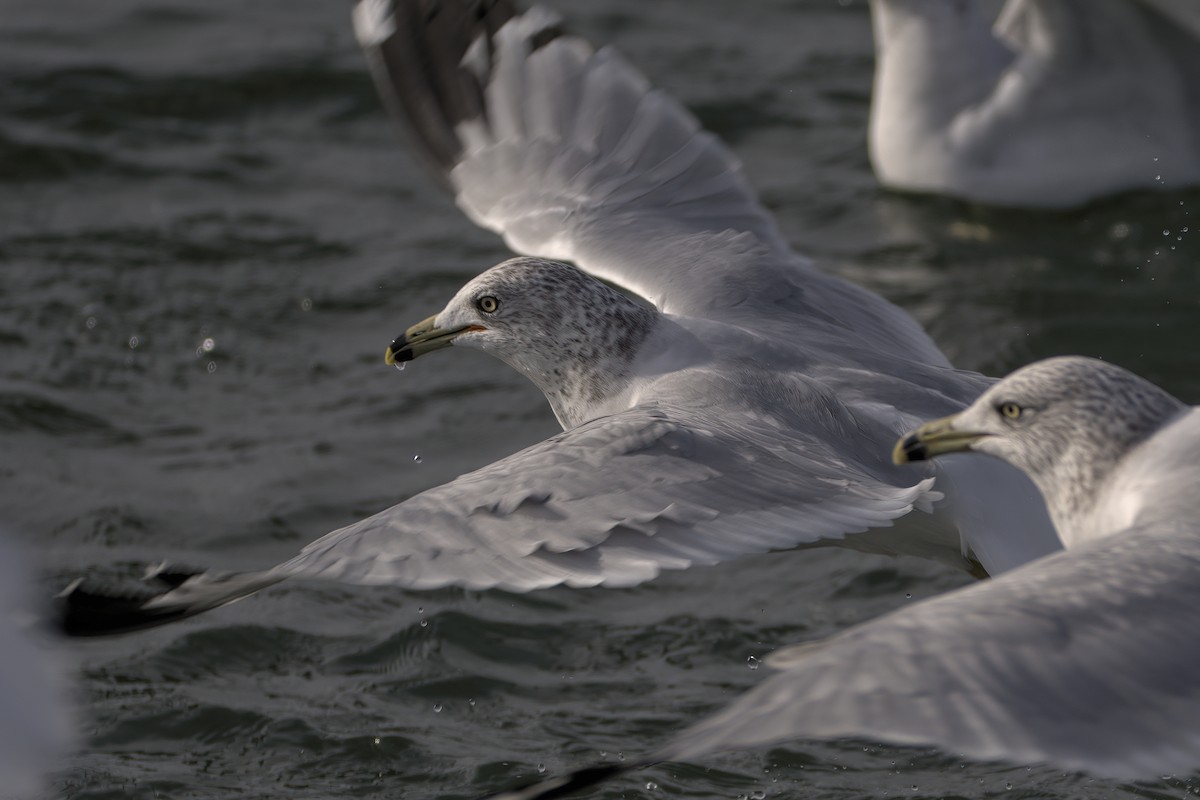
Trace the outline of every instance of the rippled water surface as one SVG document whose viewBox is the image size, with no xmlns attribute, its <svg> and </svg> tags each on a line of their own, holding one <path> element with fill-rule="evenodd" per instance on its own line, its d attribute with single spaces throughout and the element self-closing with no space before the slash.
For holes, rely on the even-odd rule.
<svg viewBox="0 0 1200 800">
<path fill-rule="evenodd" d="M 86 566 L 126 575 L 164 557 L 187 564 L 236 568 L 274 564 L 314 537 L 551 434 L 557 426 L 537 391 L 481 353 L 452 351 L 395 373 L 380 358 L 392 336 L 440 308 L 461 283 L 507 255 L 497 238 L 470 226 L 406 150 L 380 110 L 349 29 L 348 4 L 331 0 L 56 0 L 0 0 L 0 521 L 46 561 L 48 593 Z M 551 591 L 528 595 L 288 584 L 191 622 L 112 640 L 74 642 L 84 742 L 54 777 L 51 795 L 73 798 L 468 797 L 520 777 L 643 750 L 762 679 L 754 661 L 780 644 L 816 637 L 963 582 L 934 564 L 837 552 L 784 553 L 672 575 L 631 591 Z M 1125 196 L 1068 215 L 1004 212 L 880 191 L 869 172 L 864 143 L 872 60 L 867 10 L 863 1 L 554 0 L 577 32 L 618 47 L 734 147 L 791 241 L 827 268 L 879 291 L 917 315 L 959 366 L 999 373 L 1034 358 L 1068 351 L 1098 355 L 1129 366 L 1192 402 L 1200 401 L 1200 193 Z M 1037 768 L 969 764 L 935 752 L 841 742 L 784 747 L 647 770 L 593 797 L 1182 797 L 1191 791 L 1182 780 L 1131 788 Z"/>
</svg>

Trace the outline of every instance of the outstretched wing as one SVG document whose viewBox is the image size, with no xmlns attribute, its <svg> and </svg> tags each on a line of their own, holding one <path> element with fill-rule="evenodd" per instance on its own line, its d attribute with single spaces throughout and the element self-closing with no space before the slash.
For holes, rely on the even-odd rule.
<svg viewBox="0 0 1200 800">
<path fill-rule="evenodd" d="M 726 433 L 720 422 L 649 405 L 588 422 L 498 462 L 417 495 L 390 509 L 323 537 L 279 569 L 289 573 L 363 583 L 390 583 L 421 589 L 452 585 L 525 591 L 552 586 L 629 586 L 651 579 L 662 570 L 716 563 L 737 556 L 840 539 L 890 523 L 918 506 L 928 512 L 939 495 L 931 491 L 932 477 L 915 475 L 904 485 L 892 484 L 866 467 L 848 463 L 816 436 L 782 446 L 771 438 L 778 432 L 747 425 Z M 956 533 L 932 524 L 927 539 L 937 539 L 946 560 L 961 559 Z M 892 553 L 926 547 L 898 534 L 878 547 Z"/>
<path fill-rule="evenodd" d="M 887 553 L 914 553 L 965 566 L 956 529 L 941 515 L 920 514 L 921 522 L 893 531 L 889 526 L 915 508 L 930 512 L 940 494 L 932 490 L 932 473 L 891 472 L 885 467 L 847 462 L 817 434 L 780 441 L 778 429 L 750 422 L 731 431 L 719 418 L 668 410 L 655 403 L 593 420 L 315 541 L 293 559 L 265 572 L 153 576 L 159 586 L 151 595 L 115 597 L 83 587 L 65 595 L 67 629 L 80 636 L 146 627 L 193 615 L 247 595 L 288 577 L 308 577 L 421 589 L 450 586 L 523 592 L 553 586 L 629 586 L 651 579 L 662 570 L 717 563 L 740 555 L 844 540 L 847 546 Z M 875 529 L 859 543 L 854 534 Z"/>
<path fill-rule="evenodd" d="M 766 663 L 782 671 L 717 714 L 688 729 L 653 754 L 619 764 L 598 765 L 492 796 L 492 800 L 551 800 L 637 768 L 663 761 L 689 761 L 715 751 L 766 745 L 792 740 L 852 737 L 905 745 L 931 746 L 974 759 L 1024 763 L 1043 762 L 1113 778 L 1142 779 L 1195 770 L 1200 761 L 1200 674 L 1195 667 L 1200 649 L 1194 634 L 1200 623 L 1200 534 L 1168 526 L 1154 529 L 1131 529 L 1046 558 L 1001 577 L 940 596 L 851 629 L 830 639 L 778 650 Z"/>
<path fill-rule="evenodd" d="M 808 272 L 789 248 L 747 184 L 737 159 L 672 98 L 654 89 L 612 49 L 593 50 L 585 40 L 564 33 L 558 15 L 539 6 L 519 14 L 511 2 L 391 0 L 361 0 L 353 13 L 356 31 L 386 105 L 405 121 L 418 147 L 450 185 L 461 207 L 474 222 L 498 233 L 518 253 L 571 261 L 590 273 L 635 291 L 668 311 L 692 314 L 721 305 L 730 275 L 744 286 L 776 284 L 776 298 L 786 280 Z"/>
<path fill-rule="evenodd" d="M 903 744 L 931 745 L 979 760 L 1042 762 L 1116 778 L 1144 778 L 1200 766 L 1200 674 L 1194 666 L 1200 652 L 1194 633 L 1200 623 L 1200 539 L 1195 532 L 1163 527 L 1153 530 L 1128 530 L 1047 558 L 995 580 L 951 593 L 858 627 L 825 642 L 781 650 L 767 662 L 783 670 L 715 716 L 690 729 L 658 754 L 661 759 L 687 759 L 718 749 L 746 747 L 799 738 L 859 737 Z"/>
</svg>

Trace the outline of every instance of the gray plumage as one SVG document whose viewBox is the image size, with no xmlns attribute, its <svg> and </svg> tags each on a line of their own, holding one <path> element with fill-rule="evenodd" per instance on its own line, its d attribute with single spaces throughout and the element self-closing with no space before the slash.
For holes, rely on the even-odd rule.
<svg viewBox="0 0 1200 800">
<path fill-rule="evenodd" d="M 389 107 L 402 109 L 418 147 L 452 187 L 464 212 L 529 256 L 501 263 L 465 285 L 440 313 L 420 325 L 421 353 L 452 344 L 480 348 L 510 363 L 543 389 L 565 432 L 327 536 L 272 570 L 230 577 L 202 575 L 113 609 L 114 626 L 129 628 L 197 613 L 288 577 L 313 577 L 420 588 L 454 585 L 524 591 L 551 586 L 629 586 L 673 570 L 769 550 L 832 544 L 887 554 L 907 553 L 997 574 L 1059 547 L 1041 499 L 1026 478 L 1003 464 L 982 462 L 900 469 L 886 457 L 890 441 L 921 419 L 961 409 L 991 383 L 982 375 L 954 370 L 913 319 L 878 296 L 821 272 L 793 253 L 747 185 L 734 156 L 672 99 L 654 89 L 616 54 L 564 33 L 557 15 L 537 7 L 515 17 L 511 4 L 362 1 L 354 22 Z M 104 619 L 83 616 L 77 632 L 106 631 Z M 82 596 L 67 613 L 86 612 L 93 595 Z M 637 302 L 597 277 L 645 299 Z"/>
<path fill-rule="evenodd" d="M 852 737 L 908 745 L 930 745 L 971 759 L 1040 762 L 1120 779 L 1143 779 L 1200 768 L 1200 674 L 1195 633 L 1200 626 L 1200 426 L 1200 412 L 1118 366 L 1074 357 L 1046 360 L 1014 372 L 936 430 L 942 440 L 1024 466 L 1050 498 L 1053 516 L 1071 526 L 1068 549 L 987 581 L 899 610 L 825 640 L 779 650 L 766 661 L 779 672 L 720 712 L 690 728 L 633 767 L 665 760 L 691 760 L 717 750 L 764 745 L 794 739 Z M 571 776 L 498 796 L 507 800 L 534 800 L 573 786 Z M 1085 492 L 1064 488 L 1079 477 L 1090 483 Z"/>
</svg>

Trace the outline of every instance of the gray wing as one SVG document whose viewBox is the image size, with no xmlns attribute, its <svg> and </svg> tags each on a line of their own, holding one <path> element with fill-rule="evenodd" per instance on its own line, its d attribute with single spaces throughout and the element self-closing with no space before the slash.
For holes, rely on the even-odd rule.
<svg viewBox="0 0 1200 800">
<path fill-rule="evenodd" d="M 933 478 L 917 474 L 898 486 L 868 466 L 847 463 L 817 437 L 778 442 L 778 431 L 741 425 L 736 433 L 724 433 L 721 420 L 691 417 L 655 406 L 644 406 L 584 424 L 484 468 L 417 495 L 397 506 L 319 539 L 276 572 L 364 583 L 386 583 L 421 589 L 452 585 L 525 591 L 561 584 L 576 586 L 629 586 L 655 577 L 661 570 L 715 563 L 735 556 L 846 538 L 868 529 L 887 526 L 916 507 L 929 511 L 939 494 L 931 490 Z M 957 533 L 926 517 L 923 536 L 881 536 L 869 547 L 891 553 L 932 546 L 927 539 L 936 538 L 946 560 L 960 559 Z"/>
<path fill-rule="evenodd" d="M 166 567 L 153 572 L 135 590 L 92 587 L 81 579 L 61 595 L 62 625 L 72 636 L 104 635 L 160 625 L 210 610 L 295 576 L 422 589 L 450 586 L 523 592 L 553 586 L 630 586 L 655 577 L 661 570 L 715 563 L 747 553 L 833 543 L 881 553 L 913 553 L 969 568 L 962 556 L 957 528 L 944 514 L 925 515 L 908 525 L 910 511 L 931 512 L 942 494 L 933 490 L 933 472 L 895 469 L 883 458 L 849 462 L 827 443 L 819 428 L 811 435 L 790 432 L 783 441 L 778 428 L 749 419 L 731 429 L 719 411 L 693 414 L 654 404 L 595 419 L 313 542 L 294 559 L 262 572 L 186 572 Z M 849 424 L 842 434 L 849 439 L 865 436 Z"/>
<path fill-rule="evenodd" d="M 519 253 L 571 261 L 591 273 L 629 288 L 668 310 L 682 314 L 711 306 L 715 284 L 730 273 L 746 277 L 760 270 L 796 277 L 801 265 L 751 191 L 734 156 L 673 99 L 653 88 L 611 48 L 595 52 L 585 40 L 564 33 L 559 15 L 538 6 L 519 14 L 510 2 L 494 4 L 457 0 L 427 6 L 418 0 L 361 0 L 353 13 L 356 31 L 386 104 L 406 120 L 417 145 L 449 183 L 465 213 L 480 226 L 497 232 Z"/>
<path fill-rule="evenodd" d="M 762 745 L 789 739 L 853 737 L 910 745 L 931 745 L 978 760 L 1042 762 L 1116 778 L 1145 778 L 1200 767 L 1200 642 L 1200 537 L 1196 530 L 1131 529 L 1042 560 L 997 579 L 948 594 L 857 627 L 826 641 L 782 650 L 767 662 L 783 670 L 718 714 L 688 730 L 656 755 L 663 760 L 687 760 L 714 750 Z"/>
<path fill-rule="evenodd" d="M 634 291 L 669 313 L 751 322 L 760 330 L 776 316 L 790 323 L 802 317 L 884 352 L 944 365 L 944 358 L 911 317 L 877 296 L 816 271 L 790 249 L 748 185 L 736 158 L 671 97 L 655 89 L 610 47 L 596 51 L 584 40 L 565 33 L 556 14 L 538 6 L 520 14 L 512 2 L 392 0 L 360 0 L 354 11 L 355 29 L 384 102 L 404 122 L 413 142 L 455 194 L 460 207 L 476 224 L 500 234 L 517 253 L 570 261 L 591 274 Z"/>
</svg>

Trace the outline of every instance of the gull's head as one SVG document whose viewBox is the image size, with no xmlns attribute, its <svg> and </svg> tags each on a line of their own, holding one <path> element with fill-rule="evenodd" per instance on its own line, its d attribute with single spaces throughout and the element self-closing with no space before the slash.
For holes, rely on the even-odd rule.
<svg viewBox="0 0 1200 800">
<path fill-rule="evenodd" d="M 952 453 L 979 452 L 1003 459 L 1028 474 L 1042 492 L 1057 522 L 1091 502 L 1100 484 L 1128 451 L 1155 433 L 1186 406 L 1156 386 L 1113 364 L 1082 357 L 1060 357 L 1040 361 L 1018 370 L 992 386 L 969 407 L 958 414 L 924 424 L 900 440 L 893 453 L 897 464 L 925 460 Z"/>
<path fill-rule="evenodd" d="M 576 424 L 587 406 L 610 394 L 627 371 L 639 346 L 658 318 L 657 312 L 565 263 L 533 258 L 513 258 L 495 266 L 466 284 L 439 313 L 413 326 L 391 344 L 384 357 L 388 364 L 401 363 L 452 345 L 470 347 L 491 353 L 530 378 L 547 396 L 563 424 Z"/>
</svg>

